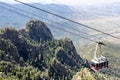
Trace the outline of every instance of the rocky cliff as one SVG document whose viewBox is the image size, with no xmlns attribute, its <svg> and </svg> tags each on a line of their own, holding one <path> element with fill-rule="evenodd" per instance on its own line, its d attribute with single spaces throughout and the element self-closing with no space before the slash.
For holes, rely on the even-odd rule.
<svg viewBox="0 0 120 80">
<path fill-rule="evenodd" d="M 44 41 L 48 40 L 52 40 L 53 38 L 53 36 L 47 26 L 41 21 L 36 20 L 32 20 L 30 21 L 26 24 L 26 28 L 21 30 L 22 34 L 26 37 L 33 40 L 37 41 L 44 40 L 42 41 L 46 40 Z"/>
</svg>

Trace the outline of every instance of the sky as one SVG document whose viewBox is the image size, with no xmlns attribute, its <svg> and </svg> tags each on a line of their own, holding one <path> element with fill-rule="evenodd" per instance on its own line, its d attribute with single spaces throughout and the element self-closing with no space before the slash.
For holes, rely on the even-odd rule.
<svg viewBox="0 0 120 80">
<path fill-rule="evenodd" d="M 120 2 L 120 0 L 19 0 L 26 3 L 33 3 L 33 2 L 37 3 L 37 2 L 45 4 L 47 3 L 47 4 L 51 3 L 64 4 L 62 3 L 73 6 L 86 5 L 95 5 L 100 4 L 107 3 Z M 13 0 L 0 0 L 1 2 L 14 3 L 16 2 Z"/>
</svg>

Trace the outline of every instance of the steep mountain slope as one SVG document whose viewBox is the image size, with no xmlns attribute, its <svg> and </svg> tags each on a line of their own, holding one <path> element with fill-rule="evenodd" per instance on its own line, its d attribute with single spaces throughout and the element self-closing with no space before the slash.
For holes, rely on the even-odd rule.
<svg viewBox="0 0 120 80">
<path fill-rule="evenodd" d="M 75 73 L 81 68 L 84 67 L 84 63 L 82 59 L 77 53 L 75 48 L 71 40 L 67 39 L 63 40 L 57 40 L 53 39 L 53 37 L 49 29 L 43 22 L 36 20 L 32 20 L 26 24 L 26 28 L 21 30 L 16 30 L 13 28 L 9 28 L 1 29 L 0 36 L 1 40 L 0 38 L 0 70 L 2 78 L 9 79 L 24 79 L 31 80 L 29 79 L 38 80 L 44 79 L 49 80 L 54 80 L 52 79 L 59 80 L 70 80 Z M 34 29 L 34 33 L 33 31 Z"/>
</svg>

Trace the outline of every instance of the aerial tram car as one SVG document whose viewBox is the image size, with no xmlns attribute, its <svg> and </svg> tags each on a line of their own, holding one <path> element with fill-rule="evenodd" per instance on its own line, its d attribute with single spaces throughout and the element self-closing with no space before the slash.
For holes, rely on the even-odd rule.
<svg viewBox="0 0 120 80">
<path fill-rule="evenodd" d="M 108 68 L 108 59 L 104 56 L 102 54 L 101 46 L 105 46 L 105 44 L 101 42 L 97 42 L 97 44 L 95 50 L 93 59 L 91 61 L 90 66 L 92 70 L 97 71 L 98 71 L 104 68 Z M 99 56 L 98 54 L 99 52 Z"/>
</svg>

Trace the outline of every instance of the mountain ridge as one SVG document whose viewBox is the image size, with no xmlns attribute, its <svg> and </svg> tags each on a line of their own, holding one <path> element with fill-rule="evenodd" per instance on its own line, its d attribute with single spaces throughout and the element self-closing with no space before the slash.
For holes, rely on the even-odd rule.
<svg viewBox="0 0 120 80">
<path fill-rule="evenodd" d="M 49 34 L 50 32 L 49 28 L 41 21 L 35 20 L 30 20 L 26 25 L 26 29 L 23 31 L 27 31 L 29 34 L 24 36 L 25 32 L 24 33 L 19 30 L 17 30 L 13 28 L 9 28 L 1 29 L 0 38 L 1 38 L 0 41 L 0 73 L 1 71 L 3 76 L 4 75 L 6 76 L 5 80 L 6 79 L 12 78 L 9 76 L 13 76 L 13 78 L 21 79 L 25 79 L 24 78 L 28 80 L 32 79 L 35 80 L 39 80 L 43 79 L 50 80 L 54 79 L 56 80 L 61 79 L 66 80 L 70 80 L 76 71 L 77 72 L 80 68 L 84 67 L 84 62 L 80 56 L 81 55 L 78 55 L 72 41 L 68 39 L 62 40 L 57 40 L 53 38 L 52 34 Z M 37 77 L 34 75 L 31 75 L 36 72 L 35 68 L 36 69 L 37 69 Z M 31 34 L 32 30 L 35 30 L 34 34 Z M 32 72 L 29 70 L 27 69 L 31 68 Z M 48 36 L 41 37 L 47 34 Z M 35 37 L 28 37 L 32 35 Z M 11 67 L 8 69 L 9 65 Z M 25 72 L 23 71 L 27 70 L 27 72 Z M 43 30 L 44 29 L 46 30 Z M 43 33 L 40 33 L 41 32 Z M 17 56 L 19 57 L 16 57 Z M 7 66 L 4 66 L 5 65 Z M 25 67 L 27 68 L 24 68 Z M 22 69 L 24 70 L 21 70 Z M 20 72 L 21 71 L 23 72 Z"/>
</svg>

